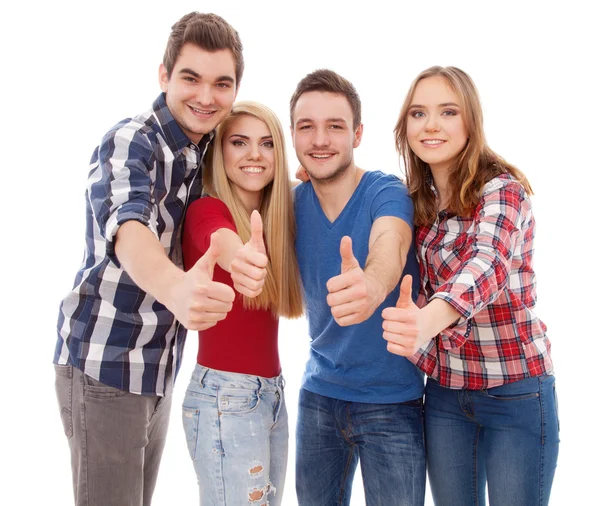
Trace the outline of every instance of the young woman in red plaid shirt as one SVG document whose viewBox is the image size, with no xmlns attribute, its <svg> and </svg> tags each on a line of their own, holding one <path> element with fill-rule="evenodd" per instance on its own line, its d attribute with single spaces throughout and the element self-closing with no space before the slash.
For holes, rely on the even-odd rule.
<svg viewBox="0 0 600 506">
<path fill-rule="evenodd" d="M 466 73 L 454 67 L 432 67 L 422 72 L 412 83 L 395 129 L 397 147 L 405 163 L 408 187 L 415 204 L 416 246 L 420 263 L 422 291 L 417 305 L 410 299 L 410 280 L 404 279 L 397 307 L 384 310 L 383 334 L 390 352 L 408 357 L 429 376 L 424 397 L 429 480 L 436 505 L 486 505 L 486 483 L 491 506 L 528 506 L 548 504 L 558 453 L 558 421 L 554 376 L 545 324 L 533 312 L 536 299 L 536 282 L 532 264 L 535 224 L 529 197 L 533 192 L 524 174 L 497 155 L 485 143 L 481 103 L 475 85 Z"/>
</svg>

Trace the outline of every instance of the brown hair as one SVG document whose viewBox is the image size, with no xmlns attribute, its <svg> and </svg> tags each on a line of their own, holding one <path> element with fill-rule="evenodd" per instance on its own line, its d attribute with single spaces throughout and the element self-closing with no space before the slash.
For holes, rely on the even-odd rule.
<svg viewBox="0 0 600 506">
<path fill-rule="evenodd" d="M 274 112 L 266 106 L 255 102 L 246 101 L 234 103 L 231 114 L 218 126 L 213 151 L 203 173 L 203 185 L 206 192 L 224 202 L 232 214 L 238 235 L 244 243 L 251 238 L 250 217 L 226 175 L 223 154 L 223 141 L 232 122 L 241 115 L 253 116 L 265 123 L 272 136 L 274 148 L 274 180 L 264 188 L 259 211 L 263 221 L 265 240 L 270 262 L 267 266 L 267 276 L 261 294 L 254 298 L 244 297 L 244 307 L 251 309 L 271 309 L 273 313 L 289 318 L 299 317 L 303 310 L 303 300 L 295 249 L 295 223 L 291 190 L 285 147 L 285 140 L 282 126 Z"/>
<path fill-rule="evenodd" d="M 415 209 L 415 225 L 422 226 L 434 223 L 438 212 L 436 196 L 429 183 L 430 167 L 418 157 L 410 148 L 407 137 L 407 125 L 408 111 L 411 105 L 416 88 L 420 81 L 430 77 L 441 76 L 458 96 L 468 136 L 467 143 L 450 170 L 448 181 L 450 197 L 447 211 L 463 217 L 472 215 L 480 200 L 483 187 L 487 182 L 500 174 L 508 173 L 521 183 L 528 194 L 533 194 L 530 184 L 523 173 L 489 148 L 484 134 L 482 106 L 476 86 L 468 74 L 456 67 L 433 66 L 423 71 L 413 81 L 407 94 L 394 130 L 396 147 L 404 162 L 409 193 L 413 198 Z"/>
<path fill-rule="evenodd" d="M 227 49 L 232 52 L 236 67 L 236 86 L 239 86 L 244 71 L 243 48 L 238 32 L 222 18 L 216 14 L 193 12 L 184 16 L 176 23 L 172 27 L 163 59 L 163 63 L 170 78 L 177 59 L 184 44 L 190 43 L 210 52 Z"/>
<path fill-rule="evenodd" d="M 359 95 L 351 82 L 331 70 L 325 69 L 319 69 L 307 75 L 299 82 L 295 91 L 290 101 L 290 115 L 292 126 L 294 122 L 293 117 L 295 107 L 301 95 L 307 92 L 315 91 L 335 93 L 343 95 L 348 100 L 353 116 L 353 128 L 356 129 L 361 123 L 361 103 Z"/>
</svg>

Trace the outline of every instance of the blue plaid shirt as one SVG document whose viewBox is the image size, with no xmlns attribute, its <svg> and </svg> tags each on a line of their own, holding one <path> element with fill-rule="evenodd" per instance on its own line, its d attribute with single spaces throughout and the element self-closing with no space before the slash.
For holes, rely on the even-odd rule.
<svg viewBox="0 0 600 506">
<path fill-rule="evenodd" d="M 58 337 L 54 359 L 55 364 L 71 364 L 98 381 L 136 394 L 163 395 L 171 390 L 180 362 L 187 331 L 161 303 L 138 287 L 121 267 L 114 253 L 114 242 L 119 226 L 129 220 L 139 221 L 154 233 L 175 265 L 182 267 L 181 232 L 186 207 L 201 194 L 201 168 L 204 156 L 214 133 L 203 136 L 199 145 L 193 144 L 177 124 L 166 105 L 165 97 L 162 93 L 154 103 L 152 109 L 137 117 L 121 121 L 106 134 L 92 156 L 86 194 L 86 244 L 83 262 L 76 276 L 73 288 L 61 303 L 57 327 Z"/>
</svg>

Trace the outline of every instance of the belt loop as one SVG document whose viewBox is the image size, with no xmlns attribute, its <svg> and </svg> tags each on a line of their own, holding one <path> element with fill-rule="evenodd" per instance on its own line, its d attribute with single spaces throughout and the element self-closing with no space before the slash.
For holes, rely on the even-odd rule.
<svg viewBox="0 0 600 506">
<path fill-rule="evenodd" d="M 198 382 L 201 387 L 204 387 L 204 379 L 208 371 L 208 368 L 204 367 L 203 366 L 202 371 L 198 378 Z"/>
</svg>

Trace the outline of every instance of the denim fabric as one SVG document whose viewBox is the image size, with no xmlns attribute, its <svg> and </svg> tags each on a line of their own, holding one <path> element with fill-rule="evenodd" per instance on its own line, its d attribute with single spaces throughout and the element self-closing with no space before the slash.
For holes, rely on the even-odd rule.
<svg viewBox="0 0 600 506">
<path fill-rule="evenodd" d="M 429 480 L 436 506 L 486 506 L 486 481 L 490 506 L 544 506 L 548 503 L 557 460 L 559 443 L 559 427 L 554 377 L 546 375 L 527 379 L 484 390 L 453 390 L 442 387 L 430 378 L 426 386 L 425 409 L 426 438 Z"/>
<path fill-rule="evenodd" d="M 367 506 L 420 506 L 424 505 L 425 485 L 425 449 L 423 433 L 422 399 L 394 404 L 372 404 L 344 401 L 322 396 L 301 388 L 299 398 L 296 458 L 296 488 L 299 506 L 320 506 L 349 505 L 353 478 L 359 460 L 364 484 L 366 502 Z"/>
<path fill-rule="evenodd" d="M 55 381 L 56 393 L 65 434 L 70 448 L 74 495 L 74 505 L 79 506 L 150 506 L 157 478 L 161 457 L 166 440 L 172 398 L 170 394 L 164 397 L 133 394 L 104 384 L 86 375 L 72 365 L 55 365 L 56 377 Z"/>
<path fill-rule="evenodd" d="M 197 476 L 200 494 L 200 504 L 204 506 L 231 506 L 251 504 L 277 506 L 281 505 L 286 472 L 288 452 L 288 421 L 283 392 L 284 382 L 281 375 L 273 379 L 209 369 L 197 364 L 183 402 L 182 413 L 188 448 Z"/>
</svg>

